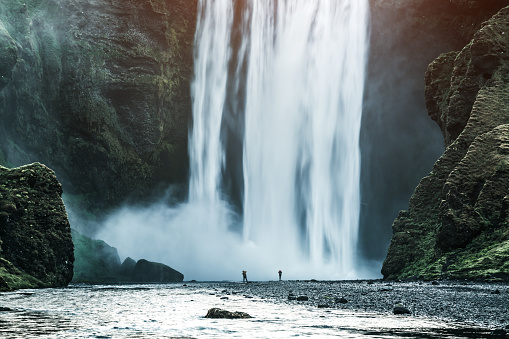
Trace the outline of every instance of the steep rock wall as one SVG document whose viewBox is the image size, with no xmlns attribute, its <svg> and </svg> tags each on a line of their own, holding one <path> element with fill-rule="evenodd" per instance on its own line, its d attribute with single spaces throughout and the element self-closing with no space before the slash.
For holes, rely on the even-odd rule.
<svg viewBox="0 0 509 339">
<path fill-rule="evenodd" d="M 8 169 L 0 166 L 0 290 L 9 290 L 21 288 L 52 287 L 66 286 L 71 280 L 73 276 L 74 249 L 67 214 L 61 197 L 62 188 L 55 176 L 54 172 L 45 166 L 38 163 L 12 169 Z"/>
<path fill-rule="evenodd" d="M 406 278 L 415 277 L 429 279 L 442 278 L 509 279 L 509 226 L 508 221 L 509 179 L 509 6 L 484 23 L 471 42 L 463 50 L 442 55 L 429 66 L 426 76 L 426 101 L 430 117 L 437 122 L 442 130 L 447 148 L 429 175 L 422 179 L 411 199 L 408 211 L 402 211 L 393 223 L 393 238 L 382 271 L 385 278 Z"/>
<path fill-rule="evenodd" d="M 4 165 L 15 166 L 36 161 L 42 162 L 54 169 L 68 194 L 74 196 L 79 204 L 96 211 L 118 204 L 129 196 L 137 198 L 144 197 L 160 183 L 184 182 L 187 177 L 187 133 L 191 110 L 189 82 L 192 74 L 192 47 L 196 17 L 196 0 L 117 0 L 107 1 L 85 0 L 13 0 L 0 3 L 0 160 Z"/>
<path fill-rule="evenodd" d="M 381 260 L 385 257 L 391 238 L 391 225 L 399 210 L 406 209 L 414 189 L 444 151 L 444 144 L 440 136 L 440 130 L 427 115 L 424 94 L 424 75 L 429 64 L 442 53 L 461 49 L 469 42 L 482 23 L 490 18 L 508 4 L 507 0 L 371 0 L 371 39 L 361 135 L 362 176 L 360 240 L 364 254 L 371 259 Z"/>
</svg>

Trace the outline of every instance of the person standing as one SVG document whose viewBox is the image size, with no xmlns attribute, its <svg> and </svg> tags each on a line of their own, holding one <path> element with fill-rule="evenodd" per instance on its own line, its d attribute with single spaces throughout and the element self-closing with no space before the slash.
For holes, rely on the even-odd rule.
<svg viewBox="0 0 509 339">
<path fill-rule="evenodd" d="M 247 271 L 244 270 L 243 272 L 242 270 L 243 282 L 248 283 L 247 276 Z"/>
<path fill-rule="evenodd" d="M 279 277 L 279 281 L 281 281 L 282 275 L 282 270 L 280 270 L 278 271 Z"/>
</svg>

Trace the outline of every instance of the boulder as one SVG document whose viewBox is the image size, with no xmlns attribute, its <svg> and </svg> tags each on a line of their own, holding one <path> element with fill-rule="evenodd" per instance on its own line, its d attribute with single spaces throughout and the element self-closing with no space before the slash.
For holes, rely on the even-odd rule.
<svg viewBox="0 0 509 339">
<path fill-rule="evenodd" d="M 136 264 L 133 271 L 132 276 L 132 280 L 136 282 L 155 282 L 159 283 L 174 282 L 181 282 L 184 278 L 183 274 L 166 265 L 141 259 Z"/>
<path fill-rule="evenodd" d="M 215 318 L 236 319 L 243 319 L 252 318 L 249 314 L 242 312 L 233 312 L 225 310 L 218 308 L 213 308 L 209 309 L 205 318 Z"/>
<path fill-rule="evenodd" d="M 51 287 L 58 287 L 67 286 L 73 276 L 74 249 L 71 235 L 71 231 L 64 204 L 61 198 L 62 188 L 53 171 L 41 163 L 35 163 L 21 167 L 9 169 L 0 166 L 0 290 L 10 290 L 24 288 Z"/>
<path fill-rule="evenodd" d="M 398 304 L 393 308 L 393 312 L 395 315 L 410 314 L 411 314 L 411 311 L 407 308 L 400 304 Z"/>
</svg>

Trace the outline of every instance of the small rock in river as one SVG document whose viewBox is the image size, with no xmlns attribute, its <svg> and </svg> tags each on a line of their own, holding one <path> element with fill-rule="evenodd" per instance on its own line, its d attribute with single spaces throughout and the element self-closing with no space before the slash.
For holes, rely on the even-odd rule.
<svg viewBox="0 0 509 339">
<path fill-rule="evenodd" d="M 394 307 L 393 312 L 395 314 L 411 314 L 411 311 L 407 308 L 400 304 L 399 304 Z"/>
<path fill-rule="evenodd" d="M 209 309 L 205 318 L 215 318 L 236 319 L 243 319 L 252 318 L 250 315 L 244 312 L 233 312 L 217 308 L 211 308 L 213 309 Z"/>
<path fill-rule="evenodd" d="M 298 298 L 297 296 L 297 301 L 307 301 L 310 299 L 306 296 L 299 296 Z"/>
<path fill-rule="evenodd" d="M 343 298 L 336 298 L 335 301 L 337 303 L 345 304 L 348 303 L 348 300 L 342 297 Z"/>
</svg>

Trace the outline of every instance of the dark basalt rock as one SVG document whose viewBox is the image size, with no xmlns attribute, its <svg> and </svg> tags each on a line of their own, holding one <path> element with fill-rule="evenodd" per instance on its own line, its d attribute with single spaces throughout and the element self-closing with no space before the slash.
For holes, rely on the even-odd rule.
<svg viewBox="0 0 509 339">
<path fill-rule="evenodd" d="M 121 265 L 119 271 L 119 275 L 129 277 L 131 276 L 133 272 L 137 262 L 133 259 L 129 257 L 125 259 Z"/>
<path fill-rule="evenodd" d="M 407 308 L 401 305 L 397 305 L 393 308 L 393 312 L 395 315 L 410 314 L 411 314 L 411 311 Z"/>
<path fill-rule="evenodd" d="M 132 276 L 133 281 L 138 282 L 179 282 L 183 281 L 184 277 L 181 273 L 166 265 L 159 263 L 151 262 L 144 259 L 140 259 L 136 264 L 133 271 Z"/>
<path fill-rule="evenodd" d="M 179 282 L 183 281 L 184 276 L 179 272 L 164 264 L 152 262 L 142 259 L 137 262 L 128 256 L 121 265 L 117 249 L 109 245 L 105 241 L 89 238 L 72 229 L 72 235 L 75 246 L 75 254 L 76 260 L 74 266 L 74 277 L 72 281 L 76 283 L 112 283 L 125 282 L 129 283 L 134 282 L 154 283 L 173 282 Z"/>
<path fill-rule="evenodd" d="M 426 76 L 426 101 L 431 116 L 441 127 L 447 148 L 428 176 L 422 179 L 410 201 L 409 210 L 400 212 L 393 225 L 393 237 L 382 270 L 384 277 L 392 279 L 413 278 L 434 279 L 438 278 L 503 280 L 509 278 L 509 79 L 509 6 L 484 23 L 471 42 L 460 52 L 454 52 L 441 56 L 429 66 Z"/>
<path fill-rule="evenodd" d="M 242 312 L 233 312 L 217 308 L 211 308 L 213 309 L 209 309 L 205 318 L 215 318 L 236 319 L 245 319 L 252 318 L 249 314 Z"/>
<path fill-rule="evenodd" d="M 42 164 L 36 163 L 26 166 L 10 169 L 0 166 L 0 243 L 1 247 L 0 264 L 0 290 L 8 290 L 24 288 L 53 287 L 67 286 L 73 276 L 74 249 L 71 235 L 71 231 L 65 208 L 61 198 L 62 188 L 53 171 Z"/>
</svg>

